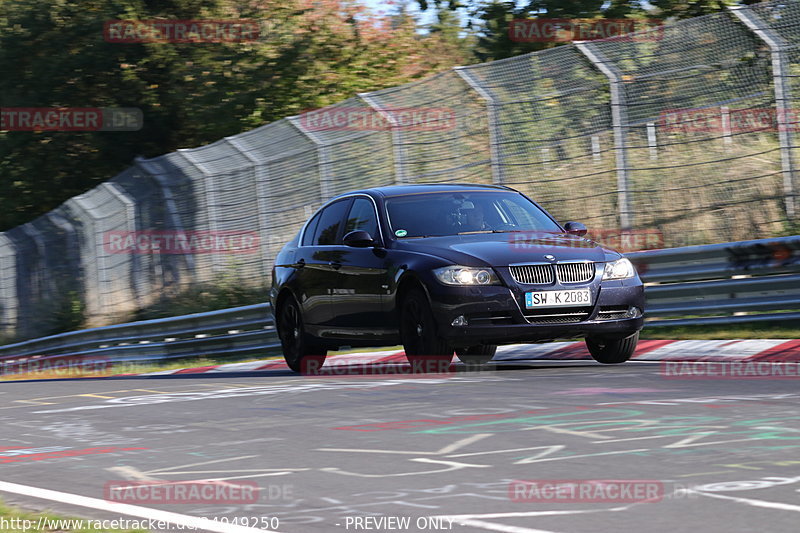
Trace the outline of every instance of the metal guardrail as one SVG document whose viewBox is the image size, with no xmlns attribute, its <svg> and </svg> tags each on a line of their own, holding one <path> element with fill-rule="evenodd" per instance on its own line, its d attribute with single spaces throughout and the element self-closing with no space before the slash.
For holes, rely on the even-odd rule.
<svg viewBox="0 0 800 533">
<path fill-rule="evenodd" d="M 800 321 L 800 236 L 628 253 L 646 285 L 646 327 L 721 324 L 767 321 Z M 72 358 L 83 360 L 99 359 L 130 363 L 194 357 L 278 355 L 280 350 L 269 304 L 265 303 L 170 318 L 142 321 L 71 332 L 0 346 L 0 368 L 22 362 Z"/>
<path fill-rule="evenodd" d="M 636 266 L 642 279 L 645 283 L 647 327 L 727 324 L 751 322 L 800 322 L 800 236 L 667 249 L 631 253 L 627 255 Z"/>
<path fill-rule="evenodd" d="M 256 304 L 247 306 L 169 318 L 141 321 L 71 332 L 0 346 L 0 365 L 14 365 L 33 360 L 46 364 L 46 360 L 59 360 L 75 358 L 131 363 L 182 358 L 228 356 L 257 356 L 280 353 L 278 340 L 268 304 Z"/>
</svg>

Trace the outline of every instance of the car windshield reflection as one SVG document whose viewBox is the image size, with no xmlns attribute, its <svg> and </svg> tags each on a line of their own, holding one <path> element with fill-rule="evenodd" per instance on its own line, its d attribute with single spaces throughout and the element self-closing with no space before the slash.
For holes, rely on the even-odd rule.
<svg viewBox="0 0 800 533">
<path fill-rule="evenodd" d="M 519 231 L 534 232 L 559 232 L 563 231 L 553 220 L 536 205 L 520 194 L 506 191 L 482 191 L 478 192 L 451 192 L 412 194 L 390 197 L 385 201 L 392 234 L 402 239 L 487 233 L 502 233 Z"/>
</svg>

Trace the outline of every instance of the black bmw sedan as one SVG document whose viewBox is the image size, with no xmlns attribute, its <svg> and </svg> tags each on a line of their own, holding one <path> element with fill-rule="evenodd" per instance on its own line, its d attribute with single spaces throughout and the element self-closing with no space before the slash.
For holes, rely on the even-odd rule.
<svg viewBox="0 0 800 533">
<path fill-rule="evenodd" d="M 450 363 L 454 353 L 466 364 L 479 365 L 491 360 L 499 344 L 530 343 L 569 338 L 583 338 L 593 358 L 602 363 L 622 363 L 634 352 L 643 323 L 644 287 L 630 261 L 617 252 L 585 238 L 586 226 L 572 221 L 562 225 L 536 203 L 515 190 L 501 186 L 451 185 L 402 185 L 354 191 L 334 198 L 317 211 L 275 258 L 270 299 L 286 363 L 294 371 L 307 372 L 323 365 L 327 351 L 346 347 L 403 345 L 411 366 L 431 362 Z"/>
</svg>

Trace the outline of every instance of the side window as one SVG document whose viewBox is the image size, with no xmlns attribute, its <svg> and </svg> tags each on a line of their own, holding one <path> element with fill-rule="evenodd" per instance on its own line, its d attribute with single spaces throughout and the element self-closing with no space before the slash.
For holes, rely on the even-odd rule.
<svg viewBox="0 0 800 533">
<path fill-rule="evenodd" d="M 341 244 L 342 231 L 341 231 L 346 212 L 351 203 L 351 199 L 345 199 L 334 203 L 325 208 L 320 214 L 320 219 L 315 231 L 312 245 L 332 245 Z"/>
<path fill-rule="evenodd" d="M 313 218 L 308 224 L 305 231 L 301 245 L 304 246 L 311 246 L 313 242 L 313 238 L 318 224 L 320 219 L 320 213 L 319 213 L 313 217 Z"/>
<path fill-rule="evenodd" d="M 374 238 L 378 238 L 378 223 L 376 218 L 374 206 L 371 200 L 364 198 L 356 198 L 353 203 L 348 216 L 346 226 L 343 236 L 352 231 L 361 230 L 368 232 Z"/>
</svg>

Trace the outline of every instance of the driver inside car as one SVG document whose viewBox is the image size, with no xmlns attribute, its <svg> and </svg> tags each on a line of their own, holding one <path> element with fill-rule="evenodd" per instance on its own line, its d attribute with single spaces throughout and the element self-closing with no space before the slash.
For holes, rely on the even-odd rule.
<svg viewBox="0 0 800 533">
<path fill-rule="evenodd" d="M 484 219 L 484 215 L 482 207 L 474 205 L 472 202 L 465 202 L 466 206 L 462 206 L 461 211 L 464 216 L 464 220 L 462 224 L 462 231 L 481 231 L 490 229 Z"/>
</svg>

